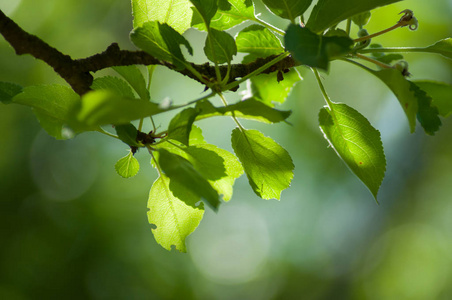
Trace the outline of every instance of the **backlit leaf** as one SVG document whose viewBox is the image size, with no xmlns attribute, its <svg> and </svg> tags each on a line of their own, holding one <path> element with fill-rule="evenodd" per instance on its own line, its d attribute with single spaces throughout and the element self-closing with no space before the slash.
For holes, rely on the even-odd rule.
<svg viewBox="0 0 452 300">
<path fill-rule="evenodd" d="M 194 167 L 188 160 L 178 155 L 176 155 L 162 148 L 158 150 L 159 156 L 159 163 L 163 171 L 171 180 L 170 189 L 175 196 L 184 201 L 186 196 L 186 190 L 187 190 L 201 198 L 215 210 L 217 210 L 220 203 L 218 194 L 214 188 L 210 184 Z"/>
<path fill-rule="evenodd" d="M 161 23 L 166 23 L 180 33 L 185 32 L 190 26 L 192 15 L 192 11 L 190 8 L 192 5 L 189 0 L 132 0 L 132 7 L 134 19 L 133 24 L 134 28 L 140 27 L 145 23 L 149 21 L 157 21 Z"/>
<path fill-rule="evenodd" d="M 301 63 L 308 66 L 325 70 L 328 70 L 329 62 L 334 57 L 348 53 L 351 47 L 354 43 L 350 38 L 342 36 L 322 36 L 316 34 L 307 28 L 304 28 L 297 25 L 290 24 L 286 32 L 285 41 L 286 49 L 292 53 L 293 57 Z"/>
<path fill-rule="evenodd" d="M 432 104 L 438 108 L 440 115 L 444 117 L 448 117 L 452 112 L 452 85 L 445 83 L 441 82 L 429 81 L 414 81 L 414 83 L 427 93 L 431 97 L 433 102 Z"/>
<path fill-rule="evenodd" d="M 448 38 L 441 40 L 434 44 L 430 46 L 423 48 L 419 48 L 419 52 L 427 52 L 440 54 L 447 58 L 452 59 L 452 38 Z"/>
<path fill-rule="evenodd" d="M 119 175 L 124 178 L 129 178 L 133 177 L 138 173 L 139 169 L 139 164 L 137 160 L 134 156 L 132 152 L 130 151 L 126 156 L 118 160 L 116 164 L 115 165 L 115 169 L 118 174 Z"/>
<path fill-rule="evenodd" d="M 190 0 L 195 7 L 197 11 L 200 15 L 206 25 L 206 26 L 210 26 L 210 22 L 211 20 L 214 16 L 215 15 L 218 8 L 217 4 L 218 0 Z"/>
<path fill-rule="evenodd" d="M 296 17 L 301 16 L 308 9 L 312 2 L 312 0 L 263 0 L 263 2 L 269 10 L 278 16 L 289 20 L 294 21 Z"/>
<path fill-rule="evenodd" d="M 109 76 L 105 76 L 103 77 L 95 78 L 90 88 L 94 90 L 107 90 L 117 95 L 126 97 L 131 98 L 136 98 L 129 84 L 123 80 L 117 77 Z"/>
<path fill-rule="evenodd" d="M 237 54 L 237 47 L 234 38 L 229 34 L 223 31 L 219 31 L 215 29 L 211 29 L 208 34 L 205 46 L 204 51 L 208 59 L 213 62 L 219 64 L 228 63 L 232 60 L 233 56 Z"/>
<path fill-rule="evenodd" d="M 239 52 L 250 53 L 244 58 L 243 63 L 247 63 L 255 60 L 258 58 L 263 58 L 267 57 L 271 55 L 275 55 L 280 54 L 284 52 L 284 48 L 282 47 L 281 42 L 272 32 L 263 26 L 259 25 L 252 25 L 240 31 L 236 38 L 237 50 Z"/>
<path fill-rule="evenodd" d="M 386 166 L 386 161 L 379 132 L 369 123 L 367 119 L 354 109 L 342 103 L 333 103 L 330 108 L 326 107 L 320 110 L 319 118 L 320 128 L 331 146 L 351 170 L 369 189 L 375 198 L 384 177 Z"/>
<path fill-rule="evenodd" d="M 194 108 L 187 108 L 174 116 L 170 122 L 168 129 L 168 138 L 179 141 L 183 144 L 188 146 L 189 137 L 192 126 L 198 113 Z"/>
<path fill-rule="evenodd" d="M 146 100 L 150 100 L 150 96 L 147 87 L 143 74 L 140 70 L 136 65 L 132 65 L 128 66 L 116 66 L 112 68 L 125 79 L 135 91 L 141 99 Z"/>
<path fill-rule="evenodd" d="M 145 23 L 139 27 L 134 29 L 131 34 L 131 39 L 134 44 L 158 59 L 170 62 L 181 69 L 184 68 L 185 60 L 180 48 L 180 45 L 185 45 L 191 55 L 193 51 L 188 41 L 180 34 L 166 24 L 161 24 L 155 21 Z"/>
<path fill-rule="evenodd" d="M 181 252 L 186 252 L 185 238 L 189 235 L 197 228 L 203 216 L 204 210 L 202 202 L 199 206 L 195 206 L 198 199 L 190 194 L 186 194 L 186 198 L 184 202 L 174 196 L 169 187 L 171 180 L 165 175 L 161 175 L 154 183 L 150 191 L 148 203 L 148 222 L 156 226 L 152 231 L 157 242 L 164 248 L 168 250 L 174 245 L 177 250 Z"/>
<path fill-rule="evenodd" d="M 402 0 L 319 0 L 312 10 L 311 14 L 306 26 L 316 33 L 320 33 L 344 20 L 363 12 L 370 11 L 378 7 L 388 5 Z"/>
<path fill-rule="evenodd" d="M 232 132 L 231 140 L 233 149 L 243 166 L 251 187 L 258 196 L 264 199 L 280 199 L 280 195 L 283 190 L 289 187 L 292 179 L 294 166 L 291 158 L 286 150 L 269 137 L 265 137 L 262 133 L 256 130 L 246 130 L 237 128 Z"/>
</svg>

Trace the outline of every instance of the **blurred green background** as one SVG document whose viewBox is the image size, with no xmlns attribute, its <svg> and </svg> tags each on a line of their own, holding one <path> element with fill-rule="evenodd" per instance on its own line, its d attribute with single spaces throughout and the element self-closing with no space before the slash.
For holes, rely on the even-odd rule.
<svg viewBox="0 0 452 300">
<path fill-rule="evenodd" d="M 406 119 L 396 99 L 383 84 L 360 69 L 343 62 L 333 62 L 329 76 L 324 75 L 326 87 L 333 101 L 347 103 L 365 115 L 381 132 L 388 164 L 377 205 L 371 195 L 329 148 L 318 128 L 317 115 L 324 102 L 312 75 L 306 68 L 298 68 L 305 80 L 298 83 L 283 108 L 294 110 L 290 122 L 294 125 L 280 124 L 271 126 L 246 122 L 246 127 L 259 129 L 283 145 L 293 157 L 296 168 L 292 187 L 283 192 L 281 201 L 266 201 L 256 198 L 243 175 L 237 182 L 232 200 L 215 213 L 208 209 L 200 226 L 188 239 L 188 254 L 166 251 L 155 242 L 146 215 L 147 195 L 157 173 L 149 166 L 149 157 L 143 150 L 137 154 L 141 164 L 140 173 L 135 178 L 124 180 L 115 173 L 114 162 L 127 153 L 127 146 L 97 133 L 86 133 L 68 141 L 56 141 L 41 130 L 31 110 L 25 107 L 0 104 L 0 299 L 452 299 L 452 122 L 444 119 L 442 129 L 434 137 L 426 136 L 420 128 L 410 135 Z M 134 49 L 128 38 L 132 25 L 130 2 L 117 0 L 0 0 L 0 8 L 24 28 L 75 59 L 102 52 L 111 42 L 118 42 L 122 48 Z M 425 46 L 452 35 L 452 0 L 427 1 L 408 0 L 375 11 L 367 29 L 373 32 L 392 26 L 400 17 L 396 14 L 407 8 L 413 9 L 420 23 L 418 31 L 400 29 L 374 40 L 388 46 Z M 17 56 L 1 36 L 0 41 L 0 81 L 10 81 L 24 85 L 57 83 L 64 84 L 49 67 L 29 56 Z M 163 68 L 159 68 L 151 87 L 151 96 L 158 102 L 169 96 L 175 103 L 182 103 L 199 97 L 203 90 L 201 85 Z M 413 79 L 435 79 L 452 84 L 452 62 L 436 55 L 406 54 Z M 235 124 L 228 118 L 201 121 L 206 140 L 230 151 L 230 132 Z M 205 62 L 202 55 L 203 33 L 189 30 L 185 35 L 196 47 L 194 61 Z M 272 20 L 268 12 L 258 5 L 263 19 Z M 168 116 L 161 116 L 156 123 L 166 127 Z M 239 95 L 231 93 L 227 97 L 232 101 L 239 99 Z M 274 19 L 275 24 L 283 29 L 286 23 Z"/>
</svg>

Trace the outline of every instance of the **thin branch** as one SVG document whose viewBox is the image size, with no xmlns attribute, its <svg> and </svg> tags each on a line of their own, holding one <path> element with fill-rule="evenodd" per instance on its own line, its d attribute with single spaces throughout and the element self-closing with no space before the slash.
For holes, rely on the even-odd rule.
<svg viewBox="0 0 452 300">
<path fill-rule="evenodd" d="M 96 54 L 86 58 L 78 59 L 72 59 L 69 55 L 65 55 L 36 36 L 28 33 L 7 16 L 0 9 L 0 33 L 16 52 L 17 55 L 29 54 L 38 59 L 43 61 L 54 69 L 56 73 L 64 79 L 72 88 L 76 92 L 81 95 L 89 91 L 93 80 L 91 73 L 110 67 L 116 66 L 139 65 L 161 65 L 178 72 L 199 82 L 203 83 L 203 80 L 194 75 L 188 68 L 181 70 L 177 70 L 175 66 L 170 63 L 157 59 L 143 51 L 137 51 L 121 50 L 116 42 L 112 44 L 103 52 Z M 257 59 L 256 61 L 246 64 L 234 64 L 230 66 L 228 83 L 232 83 L 238 78 L 242 78 L 257 70 L 277 57 L 278 56 L 274 55 L 269 57 Z M 199 65 L 190 63 L 191 67 L 208 80 L 213 81 L 217 78 L 216 74 L 215 67 L 207 63 Z M 299 65 L 290 55 L 282 60 L 263 71 L 262 73 L 271 73 L 279 70 L 283 71 L 295 66 Z M 219 66 L 220 73 L 223 79 L 228 72 L 228 65 Z"/>
</svg>

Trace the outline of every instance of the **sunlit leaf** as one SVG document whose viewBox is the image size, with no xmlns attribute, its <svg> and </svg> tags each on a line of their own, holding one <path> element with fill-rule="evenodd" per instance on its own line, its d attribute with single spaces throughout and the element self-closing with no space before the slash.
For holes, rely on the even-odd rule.
<svg viewBox="0 0 452 300">
<path fill-rule="evenodd" d="M 429 81 L 414 81 L 414 83 L 427 93 L 431 97 L 433 102 L 432 104 L 438 108 L 440 115 L 444 117 L 448 117 L 452 112 L 452 85 L 445 83 L 441 82 Z"/>
<path fill-rule="evenodd" d="M 371 125 L 367 119 L 354 109 L 342 103 L 335 103 L 328 107 L 321 109 L 319 116 L 320 127 L 325 137 L 338 155 L 358 178 L 367 186 L 375 198 L 384 177 L 386 166 L 386 161 L 379 132 Z"/>
<path fill-rule="evenodd" d="M 263 2 L 269 10 L 278 16 L 289 20 L 294 21 L 296 17 L 301 16 L 308 9 L 312 2 L 312 0 L 263 0 Z"/>
<path fill-rule="evenodd" d="M 215 210 L 217 210 L 220 203 L 218 194 L 214 188 L 210 184 L 194 167 L 188 160 L 178 155 L 176 155 L 160 147 L 159 152 L 159 163 L 163 171 L 171 180 L 170 188 L 173 194 L 181 200 L 185 201 L 186 191 L 180 191 L 180 187 L 191 192 L 201 198 Z"/>
<path fill-rule="evenodd" d="M 203 216 L 204 210 L 202 202 L 199 206 L 194 206 L 198 201 L 197 197 L 193 197 L 190 193 L 187 193 L 185 201 L 182 201 L 173 195 L 169 187 L 171 180 L 165 175 L 161 175 L 154 183 L 150 191 L 148 203 L 148 217 L 149 223 L 157 226 L 152 231 L 157 242 L 164 248 L 168 250 L 174 245 L 177 250 L 181 252 L 186 252 L 185 238 L 189 235 L 197 228 Z"/>
<path fill-rule="evenodd" d="M 195 7 L 197 11 L 200 15 L 206 25 L 206 26 L 210 26 L 210 22 L 211 20 L 214 16 L 215 15 L 218 8 L 217 4 L 218 0 L 190 0 Z"/>
<path fill-rule="evenodd" d="M 237 54 L 237 47 L 234 38 L 229 34 L 223 31 L 219 31 L 215 29 L 211 29 L 208 34 L 205 45 L 204 51 L 208 59 L 211 61 L 219 64 L 228 63 L 232 60 L 233 56 Z"/>
<path fill-rule="evenodd" d="M 194 108 L 187 108 L 174 116 L 170 122 L 168 129 L 168 138 L 179 141 L 183 144 L 188 146 L 190 132 L 192 128 L 193 123 L 198 113 Z"/>
<path fill-rule="evenodd" d="M 117 95 L 127 97 L 132 99 L 136 97 L 128 83 L 123 80 L 117 77 L 109 76 L 105 76 L 94 79 L 90 89 L 97 90 L 107 90 Z"/>
<path fill-rule="evenodd" d="M 367 25 L 371 17 L 371 13 L 370 11 L 367 11 L 360 13 L 353 16 L 351 19 L 353 22 L 355 24 L 361 28 L 366 25 Z"/>
<path fill-rule="evenodd" d="M 293 57 L 301 63 L 308 66 L 325 70 L 328 70 L 329 62 L 334 57 L 345 54 L 350 51 L 351 46 L 355 43 L 350 38 L 341 36 L 322 36 L 316 34 L 307 28 L 304 28 L 294 24 L 290 24 L 286 32 L 285 38 L 285 43 L 286 49 L 292 53 Z"/>
<path fill-rule="evenodd" d="M 419 52 L 428 52 L 440 54 L 447 58 L 452 59 L 452 38 L 448 38 L 441 40 L 434 44 L 430 46 L 423 48 L 419 48 Z"/>
<path fill-rule="evenodd" d="M 286 150 L 269 137 L 265 137 L 262 133 L 256 130 L 248 130 L 236 128 L 232 133 L 231 140 L 233 149 L 243 166 L 251 187 L 258 196 L 264 199 L 275 199 L 279 200 L 282 191 L 290 186 L 293 176 L 293 172 L 294 166 L 291 158 Z"/>
<path fill-rule="evenodd" d="M 132 0 L 132 7 L 134 19 L 133 24 L 134 28 L 140 27 L 145 23 L 149 21 L 157 21 L 161 23 L 166 23 L 180 33 L 185 32 L 190 26 L 192 15 L 192 11 L 190 8 L 192 5 L 189 0 Z"/>
<path fill-rule="evenodd" d="M 145 23 L 139 27 L 134 29 L 131 34 L 131 39 L 134 44 L 156 58 L 170 62 L 175 65 L 180 69 L 184 68 L 185 63 L 185 59 L 179 46 L 184 44 L 191 55 L 193 51 L 188 41 L 180 34 L 166 24 L 161 24 L 155 21 Z"/>
<path fill-rule="evenodd" d="M 136 65 L 129 66 L 116 66 L 112 68 L 125 79 L 135 91 L 141 99 L 146 100 L 150 100 L 150 96 L 147 87 L 146 82 L 143 76 L 143 74 L 140 70 Z"/>
<path fill-rule="evenodd" d="M 215 107 L 208 101 L 199 102 L 196 107 L 200 111 L 197 120 L 217 116 L 230 116 L 234 115 L 235 117 L 258 121 L 266 123 L 275 123 L 283 121 L 289 117 L 292 111 L 283 111 L 272 108 L 257 100 L 251 98 L 240 102 L 223 107 Z"/>
<path fill-rule="evenodd" d="M 117 95 L 105 90 L 99 90 L 86 93 L 82 98 L 80 106 L 77 111 L 77 118 L 79 121 L 89 125 L 100 125 L 113 124 L 117 125 L 122 124 L 126 124 L 132 121 L 156 114 L 162 111 L 157 104 L 141 99 L 133 99 L 127 98 Z"/>
<path fill-rule="evenodd" d="M 130 178 L 135 176 L 138 172 L 140 167 L 138 161 L 134 156 L 132 152 L 130 151 L 126 156 L 118 160 L 116 164 L 115 165 L 115 169 L 118 174 L 119 175 L 124 178 Z"/>
<path fill-rule="evenodd" d="M 13 83 L 5 82 L 0 82 L 0 102 L 7 104 L 11 102 L 13 97 L 22 92 L 23 88 L 22 86 Z"/>
<path fill-rule="evenodd" d="M 344 20 L 363 12 L 370 11 L 378 7 L 388 5 L 402 0 L 319 0 L 312 10 L 310 17 L 306 25 L 309 28 L 314 32 L 320 33 Z"/>
<path fill-rule="evenodd" d="M 293 68 L 287 73 L 283 75 L 284 80 L 278 82 L 276 73 L 266 74 L 261 74 L 250 79 L 251 84 L 250 85 L 251 94 L 254 99 L 261 101 L 270 106 L 274 106 L 274 102 L 281 103 L 285 102 L 293 87 L 298 81 L 303 80 L 297 70 Z"/>
<path fill-rule="evenodd" d="M 44 85 L 42 86 L 30 86 L 23 89 L 22 93 L 16 95 L 13 99 L 14 103 L 25 105 L 33 108 L 33 110 L 42 128 L 50 135 L 58 139 L 64 139 L 71 138 L 73 134 L 96 129 L 96 127 L 86 126 L 73 122 L 73 118 L 72 111 L 75 106 L 79 104 L 80 96 L 68 87 L 59 85 Z M 65 128 L 69 125 L 72 133 L 65 134 Z"/>
<path fill-rule="evenodd" d="M 245 21 L 255 19 L 254 14 L 254 6 L 252 0 L 218 0 L 218 9 L 216 13 L 212 19 L 211 18 L 210 27 L 221 31 L 229 29 L 235 26 L 240 24 Z M 206 27 L 202 19 L 194 13 L 193 17 L 192 24 L 195 28 L 202 30 L 206 30 Z"/>
<path fill-rule="evenodd" d="M 248 27 L 239 32 L 236 38 L 237 50 L 239 52 L 250 53 L 244 58 L 243 63 L 247 63 L 255 60 L 258 58 L 262 58 L 283 53 L 284 49 L 281 44 L 281 41 L 269 30 L 263 26 L 254 24 Z"/>
</svg>

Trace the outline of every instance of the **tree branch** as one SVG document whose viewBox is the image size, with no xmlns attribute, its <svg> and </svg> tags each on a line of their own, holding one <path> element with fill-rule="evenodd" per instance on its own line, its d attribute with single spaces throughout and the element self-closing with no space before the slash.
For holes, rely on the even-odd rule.
<svg viewBox="0 0 452 300">
<path fill-rule="evenodd" d="M 143 51 L 135 51 L 121 50 L 117 43 L 113 43 L 103 52 L 86 58 L 73 60 L 69 55 L 65 55 L 36 36 L 26 32 L 0 10 L 0 32 L 8 43 L 12 46 L 17 55 L 29 54 L 36 58 L 41 60 L 53 68 L 55 72 L 65 80 L 77 94 L 82 95 L 89 91 L 93 81 L 93 77 L 90 72 L 95 72 L 106 68 L 115 66 L 140 65 L 162 65 L 200 82 L 188 69 L 176 70 L 175 66 L 168 62 L 159 60 Z M 257 59 L 256 61 L 246 64 L 235 64 L 231 66 L 229 83 L 234 81 L 247 75 L 269 62 L 277 56 L 274 55 L 269 57 Z M 299 65 L 290 55 L 276 64 L 262 72 L 269 73 L 276 71 L 284 71 L 292 67 Z M 199 65 L 191 63 L 192 67 L 208 79 L 216 79 L 215 68 L 208 63 Z M 227 66 L 220 66 L 220 72 L 224 78 L 227 71 Z"/>
</svg>

